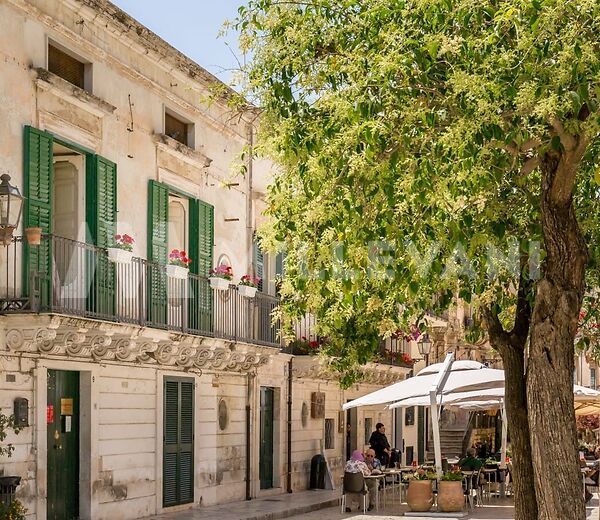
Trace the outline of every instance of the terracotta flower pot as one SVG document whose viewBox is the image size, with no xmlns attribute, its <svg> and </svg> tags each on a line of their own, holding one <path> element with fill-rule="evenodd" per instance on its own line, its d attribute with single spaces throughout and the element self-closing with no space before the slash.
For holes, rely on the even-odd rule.
<svg viewBox="0 0 600 520">
<path fill-rule="evenodd" d="M 41 244 L 42 227 L 29 227 L 24 229 L 27 241 L 29 245 L 36 246 Z"/>
<path fill-rule="evenodd" d="M 464 504 L 464 495 L 461 481 L 439 481 L 438 506 L 442 512 L 455 512 L 462 511 Z"/>
<path fill-rule="evenodd" d="M 407 503 L 411 511 L 416 512 L 425 512 L 430 510 L 434 501 L 432 489 L 432 482 L 429 480 L 411 480 L 409 483 L 407 495 Z"/>
</svg>

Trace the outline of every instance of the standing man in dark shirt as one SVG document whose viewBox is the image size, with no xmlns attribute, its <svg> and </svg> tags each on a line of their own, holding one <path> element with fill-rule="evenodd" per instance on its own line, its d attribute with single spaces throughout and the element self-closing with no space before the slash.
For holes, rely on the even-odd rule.
<svg viewBox="0 0 600 520">
<path fill-rule="evenodd" d="M 370 446 L 375 452 L 377 458 L 378 458 L 382 465 L 387 466 L 389 461 L 390 453 L 391 455 L 390 445 L 385 434 L 385 427 L 382 422 L 376 424 L 376 430 L 371 435 L 369 442 Z"/>
</svg>

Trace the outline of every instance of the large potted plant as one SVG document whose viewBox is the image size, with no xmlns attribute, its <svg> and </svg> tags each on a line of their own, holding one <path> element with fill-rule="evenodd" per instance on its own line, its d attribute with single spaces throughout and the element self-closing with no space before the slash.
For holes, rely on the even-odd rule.
<svg viewBox="0 0 600 520">
<path fill-rule="evenodd" d="M 407 503 L 411 511 L 416 512 L 425 512 L 430 510 L 434 501 L 432 486 L 432 480 L 436 480 L 436 475 L 433 473 L 429 473 L 422 469 L 418 469 L 415 473 L 405 478 L 409 481 L 407 496 Z"/>
<path fill-rule="evenodd" d="M 110 247 L 107 248 L 108 256 L 109 260 L 115 263 L 123 264 L 127 264 L 131 263 L 133 256 L 133 248 L 134 240 L 129 234 L 116 234 L 113 238 L 113 242 Z"/>
<path fill-rule="evenodd" d="M 260 282 L 260 278 L 250 275 L 244 275 L 241 279 L 238 285 L 238 291 L 243 297 L 252 298 L 255 296 Z"/>
<path fill-rule="evenodd" d="M 188 278 L 189 270 L 189 266 L 192 261 L 184 250 L 173 249 L 170 253 L 166 270 L 168 276 L 175 279 L 181 279 L 183 280 Z"/>
<path fill-rule="evenodd" d="M 210 275 L 209 279 L 210 285 L 213 289 L 220 290 L 228 290 L 231 282 L 233 278 L 232 266 L 221 264 L 216 267 L 210 271 Z"/>
<path fill-rule="evenodd" d="M 464 505 L 464 495 L 462 483 L 463 477 L 461 471 L 448 471 L 442 475 L 439 483 L 438 498 L 438 505 L 441 512 L 457 512 L 462 510 Z"/>
</svg>

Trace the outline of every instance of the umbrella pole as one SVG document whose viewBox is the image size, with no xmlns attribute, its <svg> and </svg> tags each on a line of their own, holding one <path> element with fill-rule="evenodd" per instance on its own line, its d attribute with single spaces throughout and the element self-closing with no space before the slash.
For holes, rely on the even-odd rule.
<svg viewBox="0 0 600 520">
<path fill-rule="evenodd" d="M 502 439 L 501 454 L 500 469 L 505 470 L 507 466 L 506 465 L 507 438 L 507 421 L 506 406 L 504 400 L 501 411 L 502 423 Z M 504 478 L 500 486 L 500 494 L 501 498 L 505 498 L 505 493 L 506 471 L 504 471 Z"/>
</svg>

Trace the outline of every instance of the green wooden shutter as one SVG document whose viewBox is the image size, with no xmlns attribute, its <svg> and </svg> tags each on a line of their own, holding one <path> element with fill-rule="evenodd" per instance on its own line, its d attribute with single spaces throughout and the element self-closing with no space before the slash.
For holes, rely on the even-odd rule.
<svg viewBox="0 0 600 520">
<path fill-rule="evenodd" d="M 168 254 L 168 188 L 164 184 L 151 180 L 149 184 L 148 219 L 148 258 L 151 263 L 148 270 L 148 299 L 147 304 L 149 321 L 154 325 L 167 325 L 167 279 L 164 266 L 167 262 Z"/>
<path fill-rule="evenodd" d="M 86 204 L 87 242 L 102 248 L 108 248 L 112 243 L 116 228 L 117 200 L 117 168 L 116 164 L 100 156 L 88 156 L 86 172 Z M 115 294 L 116 276 L 114 263 L 110 262 L 104 252 L 90 252 L 87 264 L 91 291 L 88 297 L 88 309 L 100 315 L 113 316 L 115 311 Z"/>
<path fill-rule="evenodd" d="M 53 138 L 51 134 L 26 125 L 24 133 L 24 194 L 26 198 L 24 212 L 24 227 L 41 227 L 44 234 L 52 233 L 52 191 L 53 169 Z M 51 241 L 43 240 L 40 246 L 30 248 L 25 242 L 25 264 L 23 284 L 26 295 L 30 293 L 30 277 L 32 273 L 40 273 L 40 288 L 41 303 L 43 307 L 50 305 L 51 285 Z"/>
<path fill-rule="evenodd" d="M 213 266 L 214 222 L 214 207 L 200 200 L 190 199 L 190 220 L 189 224 L 190 234 L 190 257 L 192 258 L 191 271 L 201 277 L 191 281 L 191 294 L 189 308 L 189 327 L 195 331 L 206 332 L 212 332 L 213 328 L 212 320 L 213 300 L 213 294 L 206 278 Z"/>
<path fill-rule="evenodd" d="M 260 279 L 258 289 L 262 292 L 267 285 L 264 279 L 264 256 L 261 250 L 259 245 L 258 240 L 255 235 L 253 242 L 253 255 L 254 275 Z"/>
<path fill-rule="evenodd" d="M 163 456 L 163 507 L 193 502 L 194 492 L 194 456 L 193 444 L 194 440 L 194 381 L 177 378 L 164 378 L 164 413 Z"/>
</svg>

